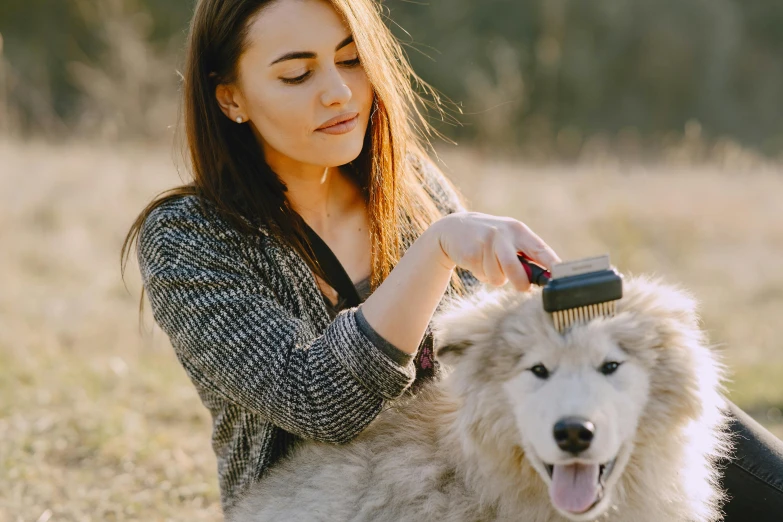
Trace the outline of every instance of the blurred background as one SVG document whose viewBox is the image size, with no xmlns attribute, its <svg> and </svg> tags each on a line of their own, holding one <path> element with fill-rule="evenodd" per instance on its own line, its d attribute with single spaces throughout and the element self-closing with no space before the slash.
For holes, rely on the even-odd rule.
<svg viewBox="0 0 783 522">
<path fill-rule="evenodd" d="M 514 217 L 527 223 L 565 259 L 608 253 L 623 273 L 655 273 L 690 290 L 699 299 L 705 328 L 724 357 L 732 376 L 728 395 L 778 436 L 783 435 L 783 342 L 777 326 L 783 306 L 783 3 L 773 0 L 485 0 L 429 0 L 425 2 L 386 0 L 381 3 L 389 25 L 402 41 L 416 71 L 443 94 L 460 124 L 432 121 L 453 142 L 434 142 L 444 170 L 468 197 L 471 209 Z M 189 179 L 179 140 L 179 73 L 193 0 L 3 0 L 0 5 L 0 493 L 0 521 L 99 520 L 220 520 L 209 417 L 146 306 L 140 325 L 138 307 L 141 287 L 133 253 L 124 284 L 120 277 L 119 247 L 136 215 L 155 194 Z"/>
</svg>

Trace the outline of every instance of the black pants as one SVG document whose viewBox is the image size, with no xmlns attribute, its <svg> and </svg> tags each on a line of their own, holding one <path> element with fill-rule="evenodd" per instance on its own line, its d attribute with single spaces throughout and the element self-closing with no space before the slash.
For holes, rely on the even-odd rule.
<svg viewBox="0 0 783 522">
<path fill-rule="evenodd" d="M 722 482 L 730 498 L 723 508 L 726 522 L 783 522 L 783 443 L 735 405 L 730 403 L 731 422 L 730 427 L 733 437 L 735 450 L 731 459 L 723 464 L 724 468 Z"/>
</svg>

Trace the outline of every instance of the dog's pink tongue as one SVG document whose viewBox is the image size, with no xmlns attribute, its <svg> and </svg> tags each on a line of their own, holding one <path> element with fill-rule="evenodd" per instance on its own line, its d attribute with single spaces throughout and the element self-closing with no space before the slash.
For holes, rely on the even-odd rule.
<svg viewBox="0 0 783 522">
<path fill-rule="evenodd" d="M 565 511 L 576 513 L 584 512 L 596 501 L 599 491 L 599 464 L 579 464 L 567 465 L 554 465 L 550 495 L 552 501 L 555 506 Z"/>
</svg>

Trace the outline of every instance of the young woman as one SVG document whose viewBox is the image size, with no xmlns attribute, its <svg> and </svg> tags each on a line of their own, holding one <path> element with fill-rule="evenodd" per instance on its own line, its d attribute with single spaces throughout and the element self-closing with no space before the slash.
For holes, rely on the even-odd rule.
<svg viewBox="0 0 783 522">
<path fill-rule="evenodd" d="M 412 78 L 427 89 L 410 68 L 397 42 L 385 27 L 373 0 L 200 0 L 191 24 L 184 81 L 184 116 L 194 181 L 165 193 L 140 213 L 122 248 L 126 257 L 135 238 L 143 281 L 156 321 L 170 338 L 179 359 L 211 413 L 222 504 L 228 510 L 240 494 L 302 438 L 337 443 L 350 441 L 378 415 L 386 403 L 438 374 L 428 330 L 431 317 L 445 296 L 469 291 L 480 281 L 499 286 L 509 281 L 522 292 L 530 286 L 516 253 L 522 251 L 546 268 L 559 261 L 553 250 L 524 224 L 514 219 L 465 211 L 457 192 L 423 152 L 427 125 L 420 111 L 423 101 L 410 86 Z M 754 504 L 762 489 L 780 505 L 782 481 L 771 459 L 758 458 L 755 452 L 775 448 L 755 441 L 728 469 L 736 470 L 735 502 Z M 333 250 L 364 302 L 350 308 L 329 283 L 308 242 L 308 226 Z M 753 422 L 742 416 L 737 428 L 753 432 Z"/>
</svg>

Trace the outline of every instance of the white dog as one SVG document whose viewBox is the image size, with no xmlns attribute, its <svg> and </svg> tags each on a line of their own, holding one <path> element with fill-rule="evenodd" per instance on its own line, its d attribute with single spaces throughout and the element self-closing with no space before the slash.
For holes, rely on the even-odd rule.
<svg viewBox="0 0 783 522">
<path fill-rule="evenodd" d="M 721 382 L 723 369 L 698 326 L 694 303 L 684 292 L 645 278 L 625 280 L 625 295 L 618 303 L 616 317 L 597 319 L 559 334 L 542 306 L 540 291 L 486 290 L 452 303 L 434 319 L 437 357 L 447 366 L 442 379 L 425 388 L 418 395 L 383 412 L 364 432 L 345 446 L 306 442 L 273 468 L 228 515 L 229 521 L 470 521 L 513 520 L 526 522 L 603 520 L 608 521 L 718 521 L 721 499 L 714 462 L 727 451 Z"/>
</svg>

